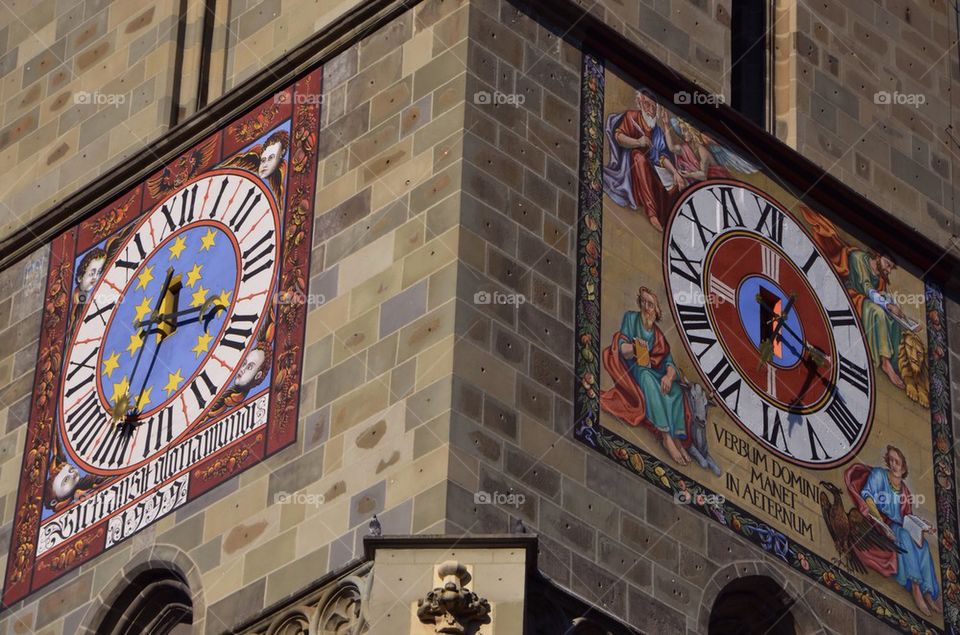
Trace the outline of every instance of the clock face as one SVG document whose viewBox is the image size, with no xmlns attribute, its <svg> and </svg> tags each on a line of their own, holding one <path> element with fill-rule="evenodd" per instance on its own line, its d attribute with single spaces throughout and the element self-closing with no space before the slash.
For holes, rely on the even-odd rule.
<svg viewBox="0 0 960 635">
<path fill-rule="evenodd" d="M 758 190 L 741 183 L 711 181 L 686 191 L 667 224 L 664 246 L 665 279 L 671 307 L 681 329 L 680 334 L 704 381 L 711 385 L 718 401 L 739 425 L 763 445 L 791 462 L 816 467 L 834 466 L 855 454 L 870 430 L 874 405 L 874 375 L 859 320 L 845 287 L 799 223 L 777 203 Z"/>
<path fill-rule="evenodd" d="M 278 264 L 279 216 L 272 197 L 259 179 L 238 170 L 223 168 L 187 183 L 155 208 L 117 244 L 91 251 L 78 266 L 80 316 L 68 342 L 66 371 L 60 395 L 60 431 L 67 453 L 85 470 L 97 474 L 119 473 L 151 459 L 202 421 L 226 389 L 262 381 L 269 370 L 269 354 L 256 346 L 263 319 L 269 311 Z"/>
</svg>

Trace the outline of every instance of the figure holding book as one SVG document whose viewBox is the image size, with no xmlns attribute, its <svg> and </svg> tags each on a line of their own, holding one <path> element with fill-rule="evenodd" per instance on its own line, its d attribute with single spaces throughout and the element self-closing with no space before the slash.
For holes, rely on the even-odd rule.
<svg viewBox="0 0 960 635">
<path fill-rule="evenodd" d="M 802 205 L 800 210 L 812 229 L 814 240 L 829 258 L 834 268 L 844 281 L 848 293 L 858 313 L 873 361 L 896 387 L 907 391 L 908 396 L 925 407 L 928 405 L 926 379 L 923 368 L 918 368 L 916 362 L 918 348 L 921 353 L 921 365 L 926 354 L 917 332 L 922 328 L 920 324 L 905 314 L 889 288 L 891 272 L 897 267 L 889 255 L 865 250 L 847 244 L 831 221 Z"/>
<path fill-rule="evenodd" d="M 687 450 L 692 442 L 691 428 L 692 412 L 682 387 L 679 372 L 670 351 L 670 346 L 657 323 L 662 316 L 657 296 L 646 286 L 638 290 L 637 301 L 640 311 L 625 311 L 620 329 L 614 334 L 612 344 L 603 351 L 603 364 L 615 383 L 614 387 L 600 393 L 601 408 L 632 426 L 643 426 L 657 432 L 664 447 L 676 464 L 687 465 L 692 459 Z"/>
<path fill-rule="evenodd" d="M 901 552 L 886 551 L 876 547 L 858 548 L 858 556 L 869 568 L 894 579 L 911 594 L 919 610 L 927 616 L 933 611 L 942 613 L 942 600 L 927 536 L 936 535 L 936 529 L 914 513 L 913 505 L 914 497 L 905 480 L 908 474 L 907 460 L 900 448 L 887 444 L 883 457 L 885 466 L 870 467 L 856 462 L 844 474 L 848 490 L 861 512 L 876 522 L 895 543 Z"/>
</svg>

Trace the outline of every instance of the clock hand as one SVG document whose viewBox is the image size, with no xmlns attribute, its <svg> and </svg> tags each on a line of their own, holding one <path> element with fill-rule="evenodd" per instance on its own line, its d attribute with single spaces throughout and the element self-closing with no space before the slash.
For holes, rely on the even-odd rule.
<svg viewBox="0 0 960 635">
<path fill-rule="evenodd" d="M 796 295 L 792 295 L 785 310 L 779 315 L 775 314 L 770 306 L 765 303 L 758 294 L 757 299 L 758 303 L 773 314 L 778 323 L 770 337 L 761 342 L 761 361 L 760 366 L 769 362 L 772 357 L 772 342 L 779 336 L 781 328 L 792 336 L 804 349 L 818 367 L 830 360 L 829 356 L 817 347 L 807 342 L 788 325 L 785 318 L 792 307 Z"/>
<path fill-rule="evenodd" d="M 786 318 L 793 306 L 796 296 L 792 293 L 785 308 L 779 315 L 763 300 L 762 296 L 758 293 L 755 298 L 759 305 L 769 311 L 776 323 L 769 337 L 763 340 L 760 345 L 760 362 L 758 369 L 771 360 L 773 351 L 773 342 L 778 338 L 780 330 L 785 324 Z"/>
<path fill-rule="evenodd" d="M 135 322 L 135 326 L 142 327 L 161 322 L 170 323 L 171 318 L 176 318 L 194 313 L 199 313 L 197 321 L 204 320 L 204 331 L 207 330 L 210 321 L 220 312 L 226 310 L 227 307 L 220 303 L 218 298 L 212 297 L 206 300 L 201 306 L 170 313 L 157 314 L 143 320 Z M 187 322 L 175 321 L 172 325 L 174 329 Z"/>
<path fill-rule="evenodd" d="M 112 409 L 112 415 L 115 425 L 119 425 L 120 421 L 128 418 L 133 414 L 131 410 L 135 410 L 137 404 L 131 409 L 130 405 L 129 386 L 126 392 L 118 398 Z M 168 300 L 167 295 L 171 288 L 171 283 L 174 282 L 173 268 L 169 267 L 152 315 L 157 315 Z M 134 379 L 142 358 L 145 348 L 141 346 L 130 377 Z M 174 309 L 176 306 L 176 299 L 180 289 L 180 277 L 178 275 L 175 281 Z M 160 331 L 162 335 L 160 342 L 175 330 L 176 326 L 174 325 L 169 332 Z M 149 333 L 142 328 L 139 336 L 143 341 Z M 137 402 L 142 396 L 143 385 Z M 153 357 L 156 358 L 156 352 Z"/>
</svg>

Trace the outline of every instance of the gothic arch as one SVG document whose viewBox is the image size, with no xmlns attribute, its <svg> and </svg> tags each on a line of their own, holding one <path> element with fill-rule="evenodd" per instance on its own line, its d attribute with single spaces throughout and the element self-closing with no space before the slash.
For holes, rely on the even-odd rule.
<svg viewBox="0 0 960 635">
<path fill-rule="evenodd" d="M 143 632 L 143 627 L 169 629 L 186 619 L 196 627 L 202 625 L 205 609 L 201 589 L 201 581 L 198 569 L 186 553 L 171 545 L 153 545 L 134 555 L 93 600 L 82 621 L 82 632 L 92 635 L 119 635 Z"/>
<path fill-rule="evenodd" d="M 796 635 L 826 635 L 827 633 L 803 597 L 809 586 L 805 584 L 798 586 L 795 578 L 786 576 L 780 568 L 764 561 L 745 560 L 728 564 L 716 571 L 704 588 L 701 600 L 698 621 L 698 632 L 708 633 L 712 610 L 725 589 L 736 589 L 736 581 L 746 578 L 755 578 L 763 580 L 767 587 L 775 589 L 789 609 L 795 628 Z"/>
</svg>

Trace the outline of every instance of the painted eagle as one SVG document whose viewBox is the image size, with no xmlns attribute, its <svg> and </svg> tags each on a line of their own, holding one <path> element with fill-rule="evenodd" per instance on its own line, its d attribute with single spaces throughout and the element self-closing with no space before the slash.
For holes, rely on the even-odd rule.
<svg viewBox="0 0 960 635">
<path fill-rule="evenodd" d="M 866 568 L 857 551 L 871 549 L 903 553 L 903 549 L 898 546 L 890 535 L 874 520 L 866 516 L 856 507 L 852 507 L 849 511 L 845 511 L 840 488 L 829 482 L 821 481 L 820 485 L 825 491 L 820 491 L 819 500 L 824 520 L 839 555 L 839 563 L 844 564 L 852 571 L 862 574 L 866 572 Z M 827 492 L 832 493 L 832 499 Z"/>
</svg>

